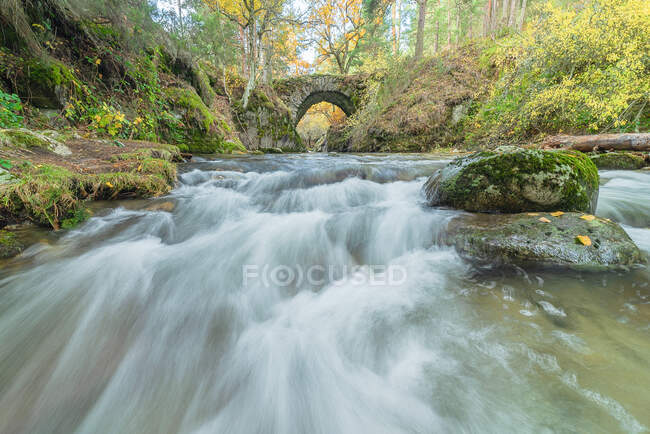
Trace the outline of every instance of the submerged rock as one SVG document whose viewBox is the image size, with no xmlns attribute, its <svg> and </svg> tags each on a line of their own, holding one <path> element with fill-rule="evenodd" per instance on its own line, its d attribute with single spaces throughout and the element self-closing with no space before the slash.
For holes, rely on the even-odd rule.
<svg viewBox="0 0 650 434">
<path fill-rule="evenodd" d="M 645 158 L 641 155 L 625 152 L 609 152 L 611 153 L 595 154 L 591 155 L 590 158 L 594 163 L 598 169 L 609 170 L 635 170 L 643 168 L 646 164 Z"/>
<path fill-rule="evenodd" d="M 447 243 L 455 247 L 461 256 L 483 263 L 499 265 L 505 264 L 526 267 L 553 267 L 595 270 L 622 268 L 645 262 L 645 257 L 623 229 L 616 223 L 609 220 L 579 213 L 567 213 L 557 216 L 545 213 L 522 213 L 518 214 L 464 214 L 449 222 Z"/>
<path fill-rule="evenodd" d="M 557 210 L 594 212 L 597 203 L 599 182 L 598 170 L 588 157 L 579 152 L 534 150 L 511 147 L 503 147 L 493 151 L 485 151 L 458 158 L 432 175 L 424 185 L 424 190 L 429 206 L 448 206 L 475 212 L 497 212 L 514 213 L 526 211 L 546 211 Z"/>
<path fill-rule="evenodd" d="M 25 247 L 16 237 L 14 233 L 3 229 L 4 230 L 0 230 L 0 259 L 5 259 L 13 257 L 19 254 L 23 251 Z"/>
</svg>

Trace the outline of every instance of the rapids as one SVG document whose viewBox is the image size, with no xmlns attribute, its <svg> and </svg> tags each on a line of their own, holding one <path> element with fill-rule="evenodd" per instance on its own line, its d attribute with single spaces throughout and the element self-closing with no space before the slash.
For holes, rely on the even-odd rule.
<svg viewBox="0 0 650 434">
<path fill-rule="evenodd" d="M 476 270 L 438 242 L 448 222 L 458 211 L 424 208 L 420 190 L 426 176 L 447 162 L 430 156 L 309 154 L 235 157 L 196 161 L 183 166 L 178 187 L 166 198 L 125 203 L 99 212 L 77 230 L 43 239 L 17 259 L 0 264 L 0 433 L 407 433 L 472 432 L 491 433 L 646 432 L 650 423 L 650 271 L 639 268 L 628 273 L 528 272 L 521 270 Z M 598 214 L 619 221 L 641 248 L 650 253 L 650 172 L 603 172 Z M 318 279 L 307 279 L 305 272 L 316 268 Z M 391 280 L 383 270 L 400 271 Z"/>
</svg>

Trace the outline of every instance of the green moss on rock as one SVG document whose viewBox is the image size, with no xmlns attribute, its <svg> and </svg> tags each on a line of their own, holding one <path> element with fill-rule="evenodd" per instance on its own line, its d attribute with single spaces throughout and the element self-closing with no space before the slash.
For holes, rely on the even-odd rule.
<svg viewBox="0 0 650 434">
<path fill-rule="evenodd" d="M 646 258 L 622 228 L 617 224 L 607 219 L 597 218 L 587 220 L 580 218 L 585 214 L 575 213 L 566 213 L 557 217 L 547 214 L 532 215 L 525 214 L 486 214 L 462 215 L 451 221 L 448 227 L 447 243 L 455 247 L 461 256 L 482 263 L 497 265 L 514 265 L 524 267 L 556 267 L 586 270 L 600 270 L 614 268 L 624 268 L 647 262 Z M 577 236 L 588 236 L 591 244 L 585 245 L 577 240 Z M 540 221 L 539 217 L 544 217 L 551 222 L 545 223 Z"/>
<path fill-rule="evenodd" d="M 19 254 L 23 251 L 25 246 L 18 240 L 14 233 L 6 230 L 0 230 L 0 259 L 5 259 L 10 258 Z"/>
<path fill-rule="evenodd" d="M 18 129 L 0 129 L 0 146 L 26 149 L 33 148 L 39 148 L 53 152 L 60 155 L 68 155 L 72 153 L 65 145 L 54 138 L 55 135 L 50 131 L 39 132 L 27 129 L 22 128 Z"/>
<path fill-rule="evenodd" d="M 166 95 L 173 108 L 179 108 L 184 110 L 183 117 L 187 124 L 201 129 L 205 132 L 210 131 L 212 124 L 217 120 L 194 89 L 183 88 L 179 87 L 171 87 L 164 90 Z"/>
<path fill-rule="evenodd" d="M 526 211 L 548 211 L 557 210 L 594 212 L 597 203 L 599 180 L 597 169 L 588 157 L 580 152 L 531 150 L 511 147 L 505 147 L 497 150 L 480 152 L 456 159 L 430 177 L 423 188 L 430 206 L 448 206 L 476 212 L 497 212 L 514 213 Z"/>
<path fill-rule="evenodd" d="M 36 107 L 45 108 L 61 108 L 72 91 L 80 85 L 71 69 L 61 62 L 51 59 L 34 58 L 25 62 L 25 75 L 16 83 L 20 95 L 29 99 Z"/>
<path fill-rule="evenodd" d="M 595 154 L 589 156 L 598 169 L 607 170 L 635 170 L 643 168 L 646 164 L 645 158 L 641 155 L 624 152 L 609 152 L 611 153 Z"/>
</svg>

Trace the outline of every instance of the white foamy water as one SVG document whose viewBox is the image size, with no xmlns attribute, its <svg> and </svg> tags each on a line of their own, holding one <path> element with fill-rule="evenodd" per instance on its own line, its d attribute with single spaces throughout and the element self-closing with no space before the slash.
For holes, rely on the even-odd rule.
<svg viewBox="0 0 650 434">
<path fill-rule="evenodd" d="M 132 203 L 104 212 L 50 244 L 31 248 L 22 258 L 6 263 L 0 274 L 0 433 L 436 433 L 645 432 L 650 423 L 647 410 L 650 399 L 650 276 L 646 270 L 596 274 L 507 271 L 479 272 L 439 242 L 448 221 L 459 212 L 424 207 L 420 190 L 426 176 L 446 163 L 426 156 L 331 156 L 319 155 L 239 157 L 197 162 L 184 166 L 179 185 L 168 198 Z M 621 222 L 639 245 L 650 252 L 650 174 L 639 172 L 605 172 L 598 213 Z M 320 281 L 275 281 L 260 270 L 264 269 L 330 267 L 339 274 Z M 367 265 L 403 271 L 399 281 L 373 281 Z M 257 274 L 247 281 L 242 274 L 244 266 L 256 267 Z"/>
</svg>

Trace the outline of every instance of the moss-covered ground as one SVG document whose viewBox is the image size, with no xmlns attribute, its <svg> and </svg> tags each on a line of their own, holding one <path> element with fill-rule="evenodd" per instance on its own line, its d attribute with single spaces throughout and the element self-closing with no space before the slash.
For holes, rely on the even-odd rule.
<svg viewBox="0 0 650 434">
<path fill-rule="evenodd" d="M 11 176 L 0 187 L 0 223 L 2 227 L 10 224 L 28 221 L 38 225 L 59 229 L 72 227 L 90 216 L 86 206 L 89 200 L 104 200 L 154 197 L 167 193 L 172 187 L 176 179 L 176 162 L 183 161 L 178 147 L 147 142 L 106 140 L 94 140 L 78 138 L 65 142 L 71 154 L 63 155 L 56 154 L 46 147 L 36 146 L 19 141 L 0 144 L 0 159 Z"/>
</svg>

